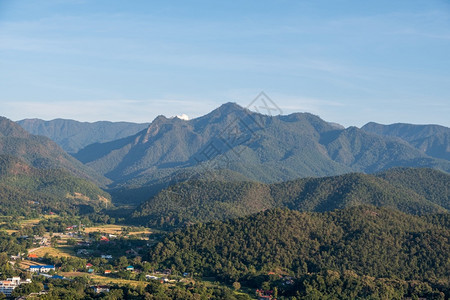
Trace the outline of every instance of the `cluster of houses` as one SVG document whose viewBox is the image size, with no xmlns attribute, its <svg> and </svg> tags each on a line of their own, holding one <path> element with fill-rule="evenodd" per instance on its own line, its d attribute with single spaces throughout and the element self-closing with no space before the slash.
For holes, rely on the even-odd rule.
<svg viewBox="0 0 450 300">
<path fill-rule="evenodd" d="M 29 279 L 24 280 L 26 281 L 22 281 L 20 277 L 14 277 L 10 278 L 5 279 L 7 280 L 0 281 L 0 293 L 2 293 L 8 297 L 11 296 L 12 293 L 14 289 L 22 284 L 31 283 L 31 280 Z"/>
</svg>

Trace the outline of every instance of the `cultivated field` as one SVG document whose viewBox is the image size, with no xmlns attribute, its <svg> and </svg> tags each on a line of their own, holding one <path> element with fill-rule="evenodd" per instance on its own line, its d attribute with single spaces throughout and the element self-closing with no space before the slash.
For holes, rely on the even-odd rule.
<svg viewBox="0 0 450 300">
<path fill-rule="evenodd" d="M 100 233 L 119 235 L 124 232 L 123 231 L 123 226 L 117 225 L 103 225 L 101 226 L 89 227 L 84 230 L 86 233 L 97 232 L 102 232 Z M 151 234 L 152 232 L 148 229 L 144 230 L 138 231 L 132 231 L 128 234 L 130 235 L 147 234 Z"/>
</svg>

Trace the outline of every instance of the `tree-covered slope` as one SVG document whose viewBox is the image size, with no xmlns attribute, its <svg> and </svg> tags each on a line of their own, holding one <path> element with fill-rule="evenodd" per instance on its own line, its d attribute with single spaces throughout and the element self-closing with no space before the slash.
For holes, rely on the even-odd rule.
<svg viewBox="0 0 450 300">
<path fill-rule="evenodd" d="M 159 115 L 148 128 L 133 136 L 106 143 L 91 145 L 78 152 L 75 157 L 103 174 L 117 183 L 138 180 L 140 185 L 152 184 L 160 178 L 173 174 L 183 169 L 201 169 L 207 164 L 217 169 L 224 168 L 237 172 L 250 179 L 265 182 L 276 182 L 309 176 L 328 176 L 353 172 L 377 172 L 395 166 L 430 167 L 450 171 L 450 162 L 430 157 L 422 151 L 399 139 L 372 134 L 354 127 L 344 129 L 324 121 L 318 117 L 307 113 L 297 113 L 286 116 L 267 116 L 251 112 L 233 103 L 227 103 L 205 116 L 186 121 L 175 118 L 169 119 Z"/>
<path fill-rule="evenodd" d="M 448 207 L 448 184 L 450 180 L 450 175 L 439 171 L 423 169 L 394 169 L 375 175 L 355 173 L 329 177 L 317 178 L 305 178 L 274 184 L 266 184 L 248 181 L 240 182 L 201 180 L 189 181 L 173 185 L 150 198 L 138 207 L 133 215 L 137 222 L 148 222 L 152 226 L 172 226 L 190 222 L 217 220 L 243 216 L 274 207 L 285 207 L 301 211 L 312 211 L 323 212 L 365 204 L 390 207 L 412 214 L 421 214 L 446 211 Z M 405 176 L 396 176 L 399 172 Z"/>
<path fill-rule="evenodd" d="M 104 177 L 83 164 L 65 152 L 53 141 L 46 137 L 33 135 L 28 133 L 16 123 L 0 116 L 0 154 L 13 156 L 19 158 L 34 167 L 40 169 L 62 169 L 67 171 L 75 176 L 89 179 L 101 184 L 109 183 L 110 181 Z"/>
<path fill-rule="evenodd" d="M 68 172 L 58 169 L 38 169 L 33 167 L 21 160 L 12 156 L 0 155 L 0 215 L 29 215 L 42 213 L 55 212 L 63 212 L 75 213 L 81 211 L 89 211 L 93 209 L 104 207 L 111 201 L 109 194 L 103 191 L 93 183 L 85 179 L 75 177 Z"/>
<path fill-rule="evenodd" d="M 148 123 L 141 124 L 126 122 L 115 122 L 101 121 L 90 123 L 64 119 L 58 119 L 47 121 L 36 119 L 25 119 L 17 122 L 20 125 L 27 131 L 32 134 L 45 136 L 51 139 L 69 153 L 76 153 L 81 149 L 91 144 L 111 141 L 130 136 L 148 127 Z"/>
<path fill-rule="evenodd" d="M 403 189 L 409 189 L 422 196 L 428 200 L 443 207 L 448 210 L 450 210 L 450 176 L 448 173 L 444 173 L 440 171 L 426 168 L 395 168 L 376 174 L 376 176 L 384 179 L 393 185 Z"/>
<path fill-rule="evenodd" d="M 388 125 L 384 125 L 372 122 L 370 122 L 362 127 L 361 129 L 367 132 L 375 133 L 379 135 L 389 136 L 401 138 L 430 156 L 443 159 L 450 160 L 450 128 L 438 125 L 419 125 L 399 123 Z"/>
<path fill-rule="evenodd" d="M 200 221 L 219 220 L 252 214 L 275 206 L 275 203 L 270 195 L 270 189 L 269 185 L 251 182 L 196 181 L 189 181 L 172 186 L 162 191 L 138 207 L 133 215 L 135 223 L 147 223 L 156 226 L 175 226 L 186 223 Z"/>
<path fill-rule="evenodd" d="M 335 272 L 335 279 L 348 274 L 353 274 L 355 286 L 333 286 L 333 281 L 313 284 L 311 292 L 330 293 L 354 292 L 364 298 L 371 294 L 370 289 L 362 289 L 363 284 L 378 278 L 385 278 L 386 288 L 390 286 L 389 279 L 404 281 L 412 281 L 421 282 L 449 295 L 450 245 L 448 241 L 450 237 L 450 228 L 428 222 L 425 217 L 412 216 L 393 210 L 368 206 L 359 206 L 348 209 L 324 213 L 299 212 L 288 210 L 270 210 L 246 217 L 220 222 L 193 225 L 169 235 L 149 253 L 149 259 L 161 267 L 168 267 L 179 272 L 191 272 L 205 276 L 214 276 L 230 282 L 239 281 L 251 285 L 262 284 L 260 277 L 271 273 L 291 275 L 295 280 L 291 287 L 284 287 L 287 294 L 296 292 L 308 294 L 305 285 L 312 277 Z M 398 299 L 408 295 L 404 285 L 398 291 L 404 292 Z M 391 286 L 392 292 L 397 290 Z M 448 220 L 449 214 L 444 216 Z"/>
</svg>

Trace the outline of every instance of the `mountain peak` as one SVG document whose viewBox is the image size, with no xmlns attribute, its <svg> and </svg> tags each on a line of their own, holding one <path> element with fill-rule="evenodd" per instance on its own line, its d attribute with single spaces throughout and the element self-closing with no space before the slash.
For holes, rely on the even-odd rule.
<svg viewBox="0 0 450 300">
<path fill-rule="evenodd" d="M 231 115 L 237 115 L 241 116 L 248 113 L 250 111 L 249 110 L 233 102 L 228 102 L 223 104 L 219 107 L 204 116 L 199 118 L 199 119 L 203 119 L 210 120 L 210 118 L 214 118 L 213 119 L 217 118 L 221 119 Z"/>
<path fill-rule="evenodd" d="M 151 124 L 152 124 L 156 123 L 155 124 L 167 122 L 169 120 L 166 116 L 162 115 L 158 115 L 152 122 Z"/>
<path fill-rule="evenodd" d="M 223 104 L 215 110 L 223 113 L 229 113 L 239 111 L 244 111 L 247 109 L 234 102 L 228 102 Z"/>
<path fill-rule="evenodd" d="M 25 138 L 29 137 L 29 133 L 23 129 L 20 125 L 4 117 L 0 117 L 0 136 L 6 137 Z"/>
</svg>

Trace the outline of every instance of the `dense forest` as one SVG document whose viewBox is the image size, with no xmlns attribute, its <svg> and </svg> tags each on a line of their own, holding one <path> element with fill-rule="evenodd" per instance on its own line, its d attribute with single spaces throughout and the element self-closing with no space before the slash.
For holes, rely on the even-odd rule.
<svg viewBox="0 0 450 300">
<path fill-rule="evenodd" d="M 148 259 L 177 272 L 188 272 L 203 276 L 212 276 L 229 283 L 236 282 L 257 288 L 264 284 L 269 288 L 277 288 L 284 296 L 307 295 L 318 295 L 315 300 L 325 296 L 351 299 L 355 297 L 394 298 L 400 299 L 415 294 L 414 287 L 418 285 L 423 289 L 419 296 L 436 297 L 450 296 L 450 243 L 449 214 L 441 214 L 435 218 L 408 215 L 395 210 L 370 206 L 359 206 L 352 208 L 323 213 L 298 212 L 285 209 L 270 210 L 246 217 L 224 221 L 193 225 L 170 234 L 148 254 Z M 283 279 L 287 276 L 294 278 L 287 286 Z"/>
<path fill-rule="evenodd" d="M 198 180 L 180 183 L 169 187 L 142 204 L 133 215 L 135 223 L 146 223 L 151 226 L 164 227 L 170 227 L 177 226 L 191 222 L 218 220 L 249 215 L 269 208 L 282 207 L 302 211 L 314 211 L 321 212 L 344 208 L 362 204 L 391 207 L 408 213 L 419 214 L 443 212 L 449 209 L 450 197 L 450 175 L 436 170 L 428 169 L 397 168 L 373 175 L 355 173 L 331 177 L 315 178 L 306 178 L 274 184 L 266 184 L 248 181 L 242 182 Z"/>
</svg>

